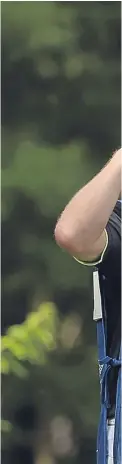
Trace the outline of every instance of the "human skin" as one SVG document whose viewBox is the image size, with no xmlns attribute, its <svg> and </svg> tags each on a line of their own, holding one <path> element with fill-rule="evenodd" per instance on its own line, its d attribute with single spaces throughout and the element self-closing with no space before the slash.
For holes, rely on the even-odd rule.
<svg viewBox="0 0 122 464">
<path fill-rule="evenodd" d="M 100 255 L 104 249 L 106 244 L 106 236 L 105 229 L 110 216 L 119 197 L 121 192 L 121 175 L 122 153 L 122 149 L 118 149 L 112 156 L 110 160 L 98 174 L 77 192 L 65 208 L 57 222 L 54 233 L 57 244 L 68 251 L 72 255 L 76 257 L 80 260 L 91 261 Z"/>
</svg>

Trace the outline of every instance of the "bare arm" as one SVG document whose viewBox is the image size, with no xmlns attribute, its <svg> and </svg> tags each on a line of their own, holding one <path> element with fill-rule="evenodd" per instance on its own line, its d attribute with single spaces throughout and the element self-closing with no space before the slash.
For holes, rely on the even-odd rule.
<svg viewBox="0 0 122 464">
<path fill-rule="evenodd" d="M 122 149 L 119 149 L 114 155 L 106 166 L 86 185 L 75 195 L 66 207 L 58 221 L 55 230 L 55 238 L 59 246 L 66 249 L 70 253 L 83 260 L 93 260 L 101 254 L 105 247 L 106 239 L 105 229 L 110 216 L 119 197 L 121 190 L 121 161 Z"/>
</svg>

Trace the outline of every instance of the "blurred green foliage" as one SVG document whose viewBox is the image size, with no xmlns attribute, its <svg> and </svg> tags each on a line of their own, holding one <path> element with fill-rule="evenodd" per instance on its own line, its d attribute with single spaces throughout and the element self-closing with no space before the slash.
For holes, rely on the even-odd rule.
<svg viewBox="0 0 122 464">
<path fill-rule="evenodd" d="M 2 339 L 1 343 L 2 353 L 2 430 L 3 464 L 37 463 L 35 456 L 39 453 L 41 463 L 81 464 L 81 456 L 84 464 L 95 462 L 95 437 L 99 411 L 95 328 L 92 322 L 92 280 L 91 271 L 81 267 L 70 257 L 56 246 L 54 239 L 54 229 L 57 218 L 71 196 L 98 171 L 121 141 L 121 37 L 120 2 L 18 2 L 2 2 L 2 43 L 1 50 L 2 72 L 2 126 L 1 131 L 2 141 Z M 74 455 L 58 456 L 55 451 L 49 451 L 50 441 L 46 431 L 57 414 L 68 417 L 73 425 L 74 447 Z M 21 457 L 20 447 L 29 447 L 35 453 L 33 458 Z M 46 440 L 46 452 L 43 447 Z"/>
<path fill-rule="evenodd" d="M 27 374 L 27 370 L 23 368 L 23 366 L 17 362 L 19 361 L 28 361 L 39 365 L 46 362 L 45 354 L 45 350 L 53 350 L 56 346 L 56 329 L 54 326 L 54 314 L 55 307 L 49 303 L 45 303 L 39 306 L 41 307 L 35 312 L 30 314 L 27 318 L 23 324 L 15 326 L 9 328 L 6 335 L 2 337 L 1 344 L 1 350 L 2 354 L 1 361 L 1 369 L 3 374 L 7 374 L 11 371 L 18 375 L 23 377 Z"/>
</svg>

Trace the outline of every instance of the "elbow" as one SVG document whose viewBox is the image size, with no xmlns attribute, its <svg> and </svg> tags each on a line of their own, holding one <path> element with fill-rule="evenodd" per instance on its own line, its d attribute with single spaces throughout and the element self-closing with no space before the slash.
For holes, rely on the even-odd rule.
<svg viewBox="0 0 122 464">
<path fill-rule="evenodd" d="M 71 243 L 71 239 L 70 235 L 66 229 L 66 227 L 61 225 L 59 220 L 59 222 L 56 225 L 54 232 L 55 242 L 56 240 L 57 245 L 62 248 L 68 250 Z"/>
<path fill-rule="evenodd" d="M 82 251 L 80 250 L 79 249 L 79 245 L 77 242 L 77 238 L 73 232 L 68 228 L 67 224 L 64 224 L 60 223 L 60 219 L 55 228 L 54 233 L 55 240 L 57 244 L 60 248 L 64 249 L 72 255 L 76 255 L 80 253 Z M 81 246 L 81 243 L 80 244 Z"/>
<path fill-rule="evenodd" d="M 68 225 L 67 222 L 63 222 L 59 220 L 56 225 L 54 232 L 54 234 L 55 240 L 57 244 L 60 248 L 64 249 L 69 252 L 69 253 L 73 255 L 74 254 L 76 250 L 75 249 L 75 239 L 74 235 Z"/>
</svg>

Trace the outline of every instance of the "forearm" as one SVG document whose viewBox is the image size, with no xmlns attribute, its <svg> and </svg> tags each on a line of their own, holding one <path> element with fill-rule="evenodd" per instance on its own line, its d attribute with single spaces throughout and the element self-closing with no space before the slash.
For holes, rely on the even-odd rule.
<svg viewBox="0 0 122 464">
<path fill-rule="evenodd" d="M 88 250 L 88 244 L 94 244 L 100 237 L 108 221 L 120 194 L 121 188 L 121 150 L 118 150 L 107 165 L 102 170 L 102 171 L 98 174 L 76 194 L 66 207 L 61 216 L 56 227 L 55 234 L 59 245 L 62 240 L 62 246 L 66 244 L 66 242 L 74 248 L 78 253 L 83 251 Z"/>
</svg>

